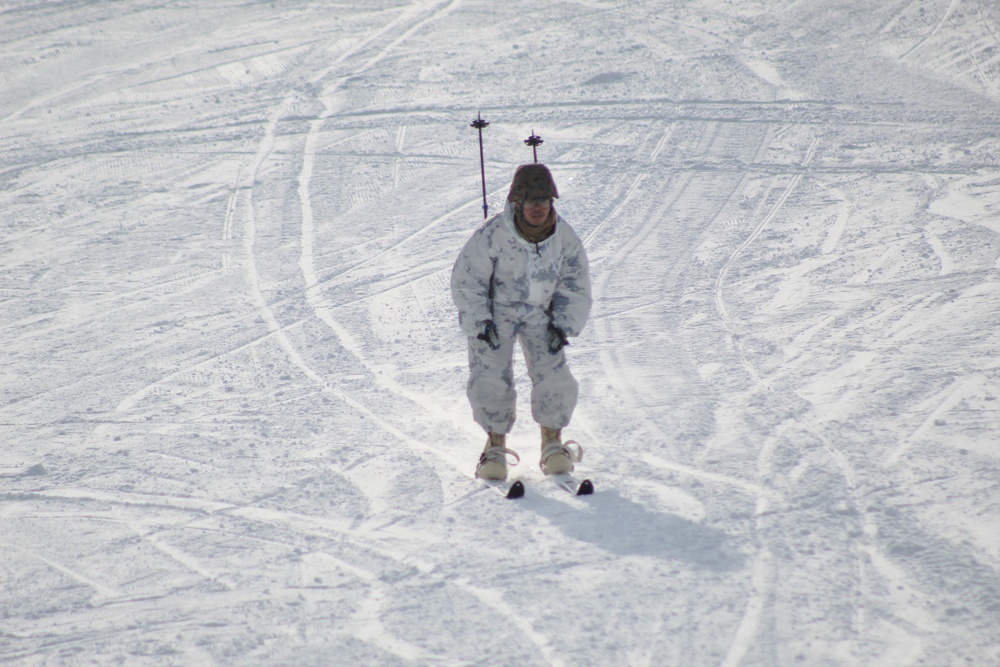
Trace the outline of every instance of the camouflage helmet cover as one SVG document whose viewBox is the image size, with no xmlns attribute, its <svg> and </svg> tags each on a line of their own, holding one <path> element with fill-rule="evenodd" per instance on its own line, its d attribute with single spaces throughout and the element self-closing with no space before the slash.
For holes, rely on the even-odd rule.
<svg viewBox="0 0 1000 667">
<path fill-rule="evenodd" d="M 529 200 L 547 200 L 559 197 L 555 182 L 549 170 L 544 164 L 536 163 L 528 163 L 520 166 L 516 169 L 508 196 L 508 201 L 522 202 Z"/>
</svg>

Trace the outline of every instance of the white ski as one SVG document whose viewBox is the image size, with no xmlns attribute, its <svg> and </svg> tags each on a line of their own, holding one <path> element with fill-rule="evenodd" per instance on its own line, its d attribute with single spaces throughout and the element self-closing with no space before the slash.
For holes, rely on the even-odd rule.
<svg viewBox="0 0 1000 667">
<path fill-rule="evenodd" d="M 525 493 L 525 486 L 521 480 L 516 480 L 512 483 L 500 480 L 484 480 L 477 478 L 481 482 L 489 488 L 507 499 L 517 499 L 523 497 Z"/>
<path fill-rule="evenodd" d="M 576 496 L 591 495 L 594 493 L 594 487 L 592 481 L 586 478 L 581 481 L 576 480 L 570 473 L 556 474 L 547 476 L 551 479 L 562 489 Z"/>
</svg>

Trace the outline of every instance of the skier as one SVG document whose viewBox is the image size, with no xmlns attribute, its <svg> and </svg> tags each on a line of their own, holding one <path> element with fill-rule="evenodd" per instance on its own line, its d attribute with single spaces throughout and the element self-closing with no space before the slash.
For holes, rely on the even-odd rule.
<svg viewBox="0 0 1000 667">
<path fill-rule="evenodd" d="M 515 340 L 520 342 L 532 384 L 532 416 L 541 428 L 541 468 L 547 475 L 570 472 L 583 453 L 578 444 L 562 442 L 562 429 L 569 424 L 578 396 L 578 384 L 568 368 L 564 349 L 570 337 L 578 336 L 587 320 L 592 303 L 588 262 L 583 244 L 571 227 L 556 212 L 552 201 L 559 196 L 552 174 L 544 164 L 534 163 L 517 167 L 503 212 L 485 221 L 465 244 L 454 265 L 451 278 L 452 297 L 459 312 L 459 325 L 468 337 L 470 375 L 466 389 L 475 421 L 489 434 L 475 474 L 489 480 L 505 480 L 509 455 L 515 465 L 521 458 L 506 446 L 506 437 L 515 422 L 516 395 L 512 368 Z"/>
</svg>

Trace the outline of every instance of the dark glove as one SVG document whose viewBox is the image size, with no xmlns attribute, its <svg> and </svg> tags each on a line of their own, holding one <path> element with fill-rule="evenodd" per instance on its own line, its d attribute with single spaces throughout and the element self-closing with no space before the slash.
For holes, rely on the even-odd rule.
<svg viewBox="0 0 1000 667">
<path fill-rule="evenodd" d="M 495 324 L 491 319 L 484 322 L 484 332 L 477 335 L 477 339 L 484 341 L 489 345 L 492 350 L 497 350 L 500 346 L 500 340 L 498 331 Z"/>
<path fill-rule="evenodd" d="M 550 354 L 554 355 L 559 353 L 565 346 L 569 345 L 568 339 L 566 333 L 560 328 L 554 325 L 550 324 L 548 328 L 548 345 Z"/>
</svg>

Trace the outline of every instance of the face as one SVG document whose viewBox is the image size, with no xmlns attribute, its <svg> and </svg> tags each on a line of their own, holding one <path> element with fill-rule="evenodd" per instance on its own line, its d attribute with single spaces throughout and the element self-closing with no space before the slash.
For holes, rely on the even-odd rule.
<svg viewBox="0 0 1000 667">
<path fill-rule="evenodd" d="M 522 210 L 524 219 L 530 226 L 540 226 L 544 224 L 549 214 L 551 207 L 551 200 L 526 200 L 523 204 Z"/>
</svg>

